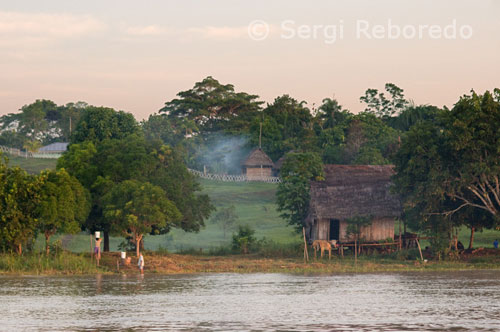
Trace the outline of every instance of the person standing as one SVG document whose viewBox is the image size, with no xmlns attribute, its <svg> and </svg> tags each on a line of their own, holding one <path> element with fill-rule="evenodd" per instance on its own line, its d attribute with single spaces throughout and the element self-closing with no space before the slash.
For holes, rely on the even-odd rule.
<svg viewBox="0 0 500 332">
<path fill-rule="evenodd" d="M 493 244 L 495 249 L 498 249 L 499 243 L 498 239 L 496 239 Z"/>
<path fill-rule="evenodd" d="M 96 234 L 95 244 L 94 249 L 94 254 L 96 259 L 97 265 L 98 266 L 99 266 L 99 262 L 101 257 L 101 243 L 102 239 L 100 238 L 99 234 Z"/>
<path fill-rule="evenodd" d="M 144 270 L 144 259 L 142 254 L 140 254 L 138 262 L 138 266 L 141 272 L 142 275 L 144 273 L 143 268 Z"/>
</svg>

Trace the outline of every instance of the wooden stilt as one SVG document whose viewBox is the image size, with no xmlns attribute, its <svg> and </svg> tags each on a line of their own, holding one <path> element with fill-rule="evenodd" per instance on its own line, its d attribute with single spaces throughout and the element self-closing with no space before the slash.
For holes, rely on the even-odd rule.
<svg viewBox="0 0 500 332">
<path fill-rule="evenodd" d="M 308 262 L 309 261 L 308 252 L 306 237 L 305 232 L 305 227 L 303 227 L 303 231 L 304 247 L 304 262 Z"/>
<path fill-rule="evenodd" d="M 418 238 L 415 240 L 416 242 L 420 253 L 421 261 L 425 260 L 423 258 L 421 247 L 419 243 Z"/>
</svg>

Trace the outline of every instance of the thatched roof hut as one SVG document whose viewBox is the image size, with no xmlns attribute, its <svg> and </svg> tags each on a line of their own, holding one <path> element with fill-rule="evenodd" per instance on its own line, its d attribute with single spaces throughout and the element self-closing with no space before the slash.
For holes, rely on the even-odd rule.
<svg viewBox="0 0 500 332">
<path fill-rule="evenodd" d="M 249 154 L 247 157 L 241 164 L 246 167 L 262 167 L 260 166 L 269 167 L 274 167 L 274 164 L 270 157 L 260 148 L 254 148 Z"/>
<path fill-rule="evenodd" d="M 249 154 L 246 159 L 242 161 L 242 173 L 250 177 L 268 177 L 272 176 L 272 171 L 274 164 L 270 157 L 260 148 L 254 148 Z"/>
<path fill-rule="evenodd" d="M 387 165 L 376 166 L 372 165 L 324 165 L 325 181 L 315 181 L 311 183 L 310 194 L 311 198 L 307 223 L 315 229 L 316 234 L 311 234 L 313 238 L 326 239 L 346 240 L 346 234 L 347 220 L 354 217 L 368 217 L 372 219 L 372 226 L 366 230 L 366 239 L 375 241 L 382 240 L 394 235 L 394 218 L 401 216 L 402 209 L 399 197 L 390 192 L 391 183 L 391 177 L 394 173 L 393 166 Z"/>
</svg>

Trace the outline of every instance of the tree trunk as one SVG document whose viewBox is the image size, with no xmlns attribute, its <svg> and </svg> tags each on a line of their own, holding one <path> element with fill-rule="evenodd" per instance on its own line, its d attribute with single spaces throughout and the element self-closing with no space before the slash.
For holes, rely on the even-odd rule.
<svg viewBox="0 0 500 332">
<path fill-rule="evenodd" d="M 22 255 L 22 244 L 18 244 L 16 250 L 17 248 L 17 251 L 18 255 Z"/>
<path fill-rule="evenodd" d="M 357 264 L 357 239 L 355 236 L 355 245 L 354 250 L 355 248 L 354 252 L 355 250 L 355 264 Z"/>
<path fill-rule="evenodd" d="M 140 243 L 142 239 L 142 235 L 137 235 L 135 236 L 136 248 L 136 254 L 139 259 L 140 253 Z"/>
<path fill-rule="evenodd" d="M 475 227 L 472 226 L 471 228 L 471 232 L 469 246 L 468 248 L 471 249 L 473 248 L 474 235 L 475 231 Z"/>
<path fill-rule="evenodd" d="M 109 238 L 109 233 L 108 231 L 104 231 L 103 233 L 104 239 L 104 247 L 103 251 L 105 252 L 109 252 L 110 251 Z"/>
<path fill-rule="evenodd" d="M 49 235 L 46 231 L 45 233 L 46 245 L 46 255 L 49 255 L 50 250 L 49 246 L 50 234 Z"/>
</svg>

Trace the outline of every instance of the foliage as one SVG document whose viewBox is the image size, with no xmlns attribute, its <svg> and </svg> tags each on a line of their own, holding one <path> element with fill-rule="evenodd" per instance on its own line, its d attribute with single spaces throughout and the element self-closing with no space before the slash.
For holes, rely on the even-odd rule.
<svg viewBox="0 0 500 332">
<path fill-rule="evenodd" d="M 198 194 L 200 187 L 195 177 L 189 173 L 179 153 L 175 150 L 157 141 L 146 141 L 141 135 L 130 135 L 122 139 L 107 139 L 94 145 L 91 141 L 71 145 L 69 151 L 65 153 L 58 164 L 58 168 L 64 168 L 82 182 L 82 183 L 92 194 L 92 210 L 85 226 L 91 231 L 101 230 L 105 232 L 111 231 L 109 220 L 103 216 L 103 198 L 113 186 L 127 180 L 133 180 L 158 186 L 164 191 L 166 196 L 175 206 L 179 210 L 182 217 L 175 226 L 187 231 L 197 231 L 201 228 L 213 209 L 207 196 Z M 154 230 L 161 233 L 167 233 L 173 224 L 168 223 L 164 227 Z"/>
<path fill-rule="evenodd" d="M 159 233 L 159 229 L 169 228 L 169 224 L 175 224 L 179 222 L 181 218 L 181 214 L 173 202 L 166 198 L 166 193 L 159 187 L 146 182 L 141 182 L 134 180 L 126 180 L 116 185 L 103 197 L 104 217 L 110 221 L 112 232 L 119 233 L 133 238 L 136 245 L 137 255 L 139 257 L 139 245 L 144 234 L 153 233 Z"/>
<path fill-rule="evenodd" d="M 49 100 L 36 100 L 34 103 L 24 106 L 20 109 L 20 113 L 11 113 L 0 117 L 0 145 L 22 149 L 25 141 L 38 141 L 42 145 L 51 143 L 55 141 L 69 141 L 71 131 L 74 129 L 82 114 L 88 106 L 85 102 L 70 103 L 59 106 Z"/>
<path fill-rule="evenodd" d="M 233 250 L 240 250 L 244 254 L 248 254 L 253 248 L 256 242 L 255 234 L 255 230 L 250 227 L 251 226 L 245 225 L 239 225 L 237 233 L 233 234 L 232 242 L 232 246 Z"/>
<path fill-rule="evenodd" d="M 122 139 L 134 133 L 139 133 L 139 127 L 132 114 L 121 111 L 118 112 L 111 108 L 103 107 L 87 106 L 71 137 L 71 144 L 80 143 L 87 141 L 90 141 L 94 143 L 102 141 L 106 139 Z"/>
<path fill-rule="evenodd" d="M 195 83 L 194 87 L 189 90 L 177 93 L 178 98 L 167 102 L 160 112 L 166 114 L 169 119 L 184 119 L 181 122 L 187 134 L 200 133 L 203 135 L 209 132 L 218 131 L 222 130 L 227 133 L 238 133 L 248 131 L 249 120 L 259 111 L 261 102 L 257 101 L 258 96 L 234 91 L 234 86 L 230 84 L 222 84 L 212 77 L 208 76 L 200 82 Z"/>
<path fill-rule="evenodd" d="M 8 160 L 0 154 L 0 244 L 3 250 L 16 250 L 18 254 L 22 254 L 22 246 L 28 242 L 36 234 L 37 222 L 35 211 L 41 200 L 39 190 L 41 183 L 39 178 L 29 175 L 23 170 L 18 167 L 9 168 L 7 164 Z"/>
<path fill-rule="evenodd" d="M 404 90 L 391 83 L 385 83 L 385 91 L 390 95 L 389 100 L 382 91 L 379 93 L 377 89 L 370 89 L 366 90 L 365 95 L 360 97 L 360 101 L 366 104 L 365 112 L 375 114 L 377 117 L 386 119 L 398 114 L 405 109 L 409 102 L 404 97 Z"/>
<path fill-rule="evenodd" d="M 251 145 L 258 147 L 260 131 L 260 124 L 262 123 L 262 148 L 274 161 L 288 151 L 302 149 L 308 149 L 314 146 L 315 142 L 315 135 L 312 129 L 312 116 L 309 109 L 305 106 L 305 102 L 299 102 L 288 95 L 284 95 L 276 98 L 272 104 L 268 104 L 261 114 L 253 119 L 250 129 L 251 136 L 250 141 Z"/>
<path fill-rule="evenodd" d="M 36 213 L 38 220 L 38 229 L 45 235 L 46 243 L 46 250 L 49 254 L 49 241 L 51 236 L 58 232 L 73 234 L 79 232 L 81 226 L 87 218 L 90 208 L 90 196 L 87 190 L 79 183 L 77 179 L 71 176 L 63 169 L 56 171 L 45 171 L 40 176 L 42 183 L 40 189 L 40 203 L 36 209 Z"/>
<path fill-rule="evenodd" d="M 473 92 L 471 96 L 463 96 L 452 110 L 441 110 L 435 121 L 422 121 L 412 127 L 403 137 L 402 145 L 395 158 L 397 174 L 394 178 L 396 192 L 400 194 L 403 200 L 407 219 L 419 229 L 435 229 L 439 234 L 446 233 L 451 234 L 451 228 L 466 222 L 470 217 L 474 218 L 475 223 L 473 227 L 492 227 L 497 222 L 500 206 L 498 186 L 500 167 L 498 156 L 500 149 L 500 134 L 498 130 L 500 126 L 500 105 L 488 91 L 482 97 Z M 479 211 L 468 210 L 469 206 Z M 485 211 L 489 216 L 480 216 Z"/>
<path fill-rule="evenodd" d="M 226 237 L 226 232 L 234 227 L 237 220 L 238 220 L 238 216 L 234 205 L 232 205 L 226 208 L 222 208 L 211 218 L 212 222 L 215 223 L 219 224 L 220 228 L 223 230 L 224 238 Z"/>
<path fill-rule="evenodd" d="M 318 181 L 323 179 L 323 165 L 318 154 L 309 152 L 307 153 L 288 153 L 281 169 L 280 174 L 282 181 L 278 186 L 277 195 L 277 199 L 278 211 L 282 212 L 281 215 L 290 225 L 295 226 L 298 231 L 301 231 L 309 211 L 310 192 L 310 181 L 314 180 Z"/>
</svg>

